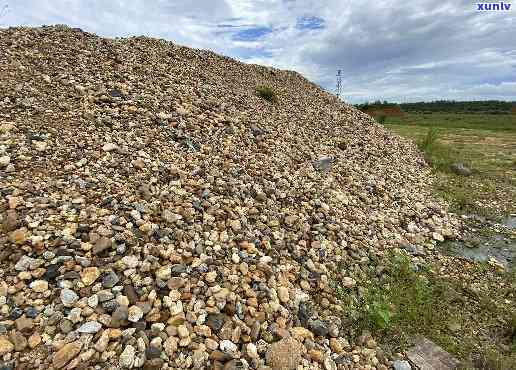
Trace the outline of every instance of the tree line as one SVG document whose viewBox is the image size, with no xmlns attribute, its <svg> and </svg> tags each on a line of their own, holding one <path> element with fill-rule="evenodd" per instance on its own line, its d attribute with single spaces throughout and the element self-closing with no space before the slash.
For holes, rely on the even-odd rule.
<svg viewBox="0 0 516 370">
<path fill-rule="evenodd" d="M 377 101 L 354 105 L 359 109 L 363 111 L 372 110 L 379 110 L 388 108 L 399 107 L 403 112 L 410 113 L 482 113 L 497 114 L 516 113 L 516 101 L 500 101 L 496 100 L 480 101 L 463 101 L 443 100 L 428 102 L 402 103 L 393 103 L 386 101 L 381 101 Z"/>
</svg>

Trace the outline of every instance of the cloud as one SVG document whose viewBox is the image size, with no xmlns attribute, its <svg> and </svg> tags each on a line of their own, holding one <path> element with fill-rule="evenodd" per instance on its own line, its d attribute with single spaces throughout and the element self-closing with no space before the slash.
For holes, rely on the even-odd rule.
<svg viewBox="0 0 516 370">
<path fill-rule="evenodd" d="M 184 45 L 208 49 L 252 63 L 258 63 L 297 71 L 330 91 L 334 90 L 336 69 L 343 69 L 343 98 L 352 102 L 380 99 L 407 101 L 439 99 L 516 99 L 516 46 L 513 36 L 516 32 L 516 10 L 492 12 L 476 12 L 476 3 L 465 0 L 447 0 L 440 2 L 429 0 L 380 0 L 373 2 L 359 2 L 348 0 L 201 0 L 186 2 L 162 0 L 89 0 L 13 0 L 2 23 L 9 25 L 35 25 L 63 23 L 108 37 L 142 35 L 165 38 Z"/>
</svg>

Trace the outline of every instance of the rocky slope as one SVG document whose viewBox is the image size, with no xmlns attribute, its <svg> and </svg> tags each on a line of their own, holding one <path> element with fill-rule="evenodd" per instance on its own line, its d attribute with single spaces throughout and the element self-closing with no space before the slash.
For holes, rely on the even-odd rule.
<svg viewBox="0 0 516 370">
<path fill-rule="evenodd" d="M 392 364 L 371 339 L 351 344 L 338 320 L 341 309 L 331 286 L 332 280 L 354 290 L 357 283 L 337 267 L 344 261 L 362 264 L 401 244 L 452 235 L 454 226 L 440 206 L 428 197 L 426 186 L 429 171 L 413 144 L 391 135 L 367 116 L 345 104 L 296 73 L 242 63 L 215 54 L 149 38 L 105 39 L 68 27 L 10 28 L 0 32 L 0 262 L 0 360 L 14 368 L 139 368 L 154 369 L 197 368 L 236 369 L 247 368 L 387 368 Z M 255 94 L 259 86 L 269 86 L 278 96 L 273 104 Z"/>
</svg>

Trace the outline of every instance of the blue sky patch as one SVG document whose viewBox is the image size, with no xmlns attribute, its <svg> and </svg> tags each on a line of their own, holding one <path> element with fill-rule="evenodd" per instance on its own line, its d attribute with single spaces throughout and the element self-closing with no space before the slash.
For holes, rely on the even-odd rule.
<svg viewBox="0 0 516 370">
<path fill-rule="evenodd" d="M 324 19 L 318 17 L 312 16 L 309 17 L 307 16 L 303 17 L 301 17 L 297 19 L 296 28 L 300 30 L 313 30 L 322 29 L 325 27 L 324 24 Z"/>
<path fill-rule="evenodd" d="M 235 33 L 231 38 L 235 41 L 254 41 L 258 40 L 271 33 L 273 29 L 269 27 L 259 26 L 254 27 L 250 27 L 239 31 Z"/>
</svg>

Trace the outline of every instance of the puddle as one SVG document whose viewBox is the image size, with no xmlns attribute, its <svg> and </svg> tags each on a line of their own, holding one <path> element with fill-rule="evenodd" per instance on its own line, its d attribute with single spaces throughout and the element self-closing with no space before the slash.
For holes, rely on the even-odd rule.
<svg viewBox="0 0 516 370">
<path fill-rule="evenodd" d="M 493 233 L 488 237 L 476 234 L 472 234 L 459 241 L 448 241 L 440 244 L 440 248 L 446 253 L 462 256 L 470 260 L 478 262 L 489 261 L 493 259 L 508 269 L 512 269 L 516 267 L 516 216 L 512 215 L 504 220 L 501 224 L 492 224 Z"/>
<path fill-rule="evenodd" d="M 507 218 L 504 223 L 504 225 L 508 228 L 512 230 L 516 230 L 516 215 L 512 215 L 508 217 Z"/>
</svg>

